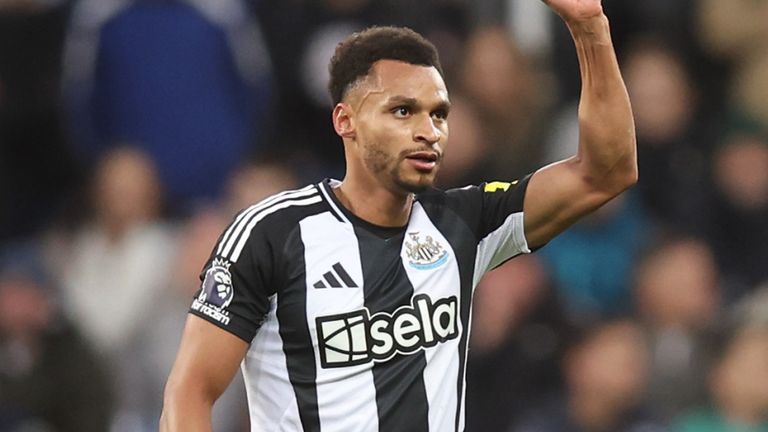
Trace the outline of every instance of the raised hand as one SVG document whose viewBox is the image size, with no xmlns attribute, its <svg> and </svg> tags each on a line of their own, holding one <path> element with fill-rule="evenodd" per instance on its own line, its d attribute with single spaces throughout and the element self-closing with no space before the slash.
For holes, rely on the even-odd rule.
<svg viewBox="0 0 768 432">
<path fill-rule="evenodd" d="M 601 0 L 543 0 L 548 6 L 562 17 L 565 21 L 576 22 L 586 20 L 602 14 L 603 12 Z"/>
</svg>

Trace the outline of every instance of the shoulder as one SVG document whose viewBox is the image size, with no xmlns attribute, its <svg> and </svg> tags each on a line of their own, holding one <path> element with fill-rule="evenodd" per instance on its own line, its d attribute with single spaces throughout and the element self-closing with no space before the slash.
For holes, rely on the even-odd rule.
<svg viewBox="0 0 768 432">
<path fill-rule="evenodd" d="M 217 244 L 216 255 L 232 261 L 236 261 L 245 245 L 252 238 L 257 237 L 261 239 L 278 241 L 291 233 L 302 219 L 326 210 L 325 201 L 317 185 L 311 184 L 299 189 L 284 191 L 270 196 L 244 209 L 237 213 L 222 234 Z"/>
<path fill-rule="evenodd" d="M 505 215 L 511 212 L 522 211 L 524 198 L 530 176 L 526 176 L 522 179 L 509 182 L 497 181 L 489 181 L 446 190 L 431 189 L 417 196 L 417 200 L 423 205 L 428 212 L 451 210 L 462 216 L 473 220 L 485 212 L 497 213 Z"/>
<path fill-rule="evenodd" d="M 274 227 L 275 225 L 295 223 L 308 215 L 314 214 L 321 210 L 318 204 L 322 204 L 324 200 L 321 192 L 316 184 L 311 184 L 301 188 L 284 191 L 268 197 L 240 211 L 235 219 L 247 220 L 249 224 Z"/>
<path fill-rule="evenodd" d="M 531 176 L 529 175 L 519 180 L 509 181 L 487 181 L 477 184 L 471 184 L 463 187 L 453 188 L 445 190 L 437 189 L 431 189 L 417 196 L 420 202 L 438 202 L 450 205 L 464 204 L 471 201 L 481 202 L 484 196 L 490 196 L 499 197 L 524 194 Z"/>
<path fill-rule="evenodd" d="M 479 201 L 481 197 L 481 185 L 470 185 L 460 188 L 454 188 L 445 190 L 433 188 L 417 195 L 415 199 L 426 208 L 459 208 L 473 201 Z"/>
</svg>

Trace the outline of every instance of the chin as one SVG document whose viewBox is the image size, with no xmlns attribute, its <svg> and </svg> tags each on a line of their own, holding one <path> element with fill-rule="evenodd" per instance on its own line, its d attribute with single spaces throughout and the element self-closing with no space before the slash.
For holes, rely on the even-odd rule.
<svg viewBox="0 0 768 432">
<path fill-rule="evenodd" d="M 398 187 L 407 192 L 412 193 L 422 193 L 426 191 L 434 186 L 434 177 L 423 177 L 416 180 L 407 180 L 399 178 L 395 178 L 395 183 Z"/>
</svg>

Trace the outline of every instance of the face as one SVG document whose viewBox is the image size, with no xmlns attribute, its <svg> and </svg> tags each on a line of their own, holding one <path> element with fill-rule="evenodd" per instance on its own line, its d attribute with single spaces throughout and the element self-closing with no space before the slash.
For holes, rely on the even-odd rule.
<svg viewBox="0 0 768 432">
<path fill-rule="evenodd" d="M 101 163 L 98 169 L 95 186 L 97 210 L 105 223 L 109 225 L 132 225 L 153 219 L 159 211 L 160 199 L 160 187 L 156 171 L 149 157 L 139 150 L 129 147 L 121 147 L 111 152 Z"/>
<path fill-rule="evenodd" d="M 648 354 L 641 330 L 634 323 L 628 322 L 608 323 L 574 352 L 570 359 L 567 371 L 569 384 L 576 394 L 587 394 L 605 399 L 616 406 L 628 407 L 634 404 L 643 393 L 648 372 Z"/>
<path fill-rule="evenodd" d="M 768 204 L 768 141 L 755 136 L 736 136 L 728 141 L 718 152 L 715 162 L 716 183 L 725 194 L 729 202 L 741 209 L 750 210 L 765 208 Z"/>
<path fill-rule="evenodd" d="M 391 60 L 382 60 L 375 63 L 370 74 L 351 89 L 335 112 L 335 126 L 339 130 L 338 114 L 342 108 L 348 116 L 345 133 L 339 133 L 344 137 L 349 169 L 361 170 L 362 177 L 375 182 L 396 193 L 421 192 L 433 185 L 443 157 L 443 149 L 448 139 L 448 126 L 447 117 L 450 106 L 446 87 L 438 71 L 432 67 L 419 66 Z"/>
<path fill-rule="evenodd" d="M 717 314 L 720 303 L 718 291 L 718 281 L 717 268 L 712 252 L 707 245 L 695 240 L 682 240 L 657 250 L 640 269 L 637 276 L 636 292 L 639 308 L 644 319 L 655 327 L 672 327 L 692 331 L 703 328 L 710 324 Z"/>
<path fill-rule="evenodd" d="M 695 107 L 695 103 L 692 85 L 679 58 L 658 48 L 649 48 L 636 52 L 629 60 L 625 68 L 628 91 L 630 95 L 635 116 L 637 129 L 640 134 L 657 142 L 667 141 L 680 133 L 686 127 Z"/>
<path fill-rule="evenodd" d="M 714 392 L 721 401 L 739 405 L 743 409 L 763 413 L 768 413 L 768 349 L 768 330 L 761 328 L 742 330 L 728 349 L 725 357 L 714 372 Z"/>
</svg>

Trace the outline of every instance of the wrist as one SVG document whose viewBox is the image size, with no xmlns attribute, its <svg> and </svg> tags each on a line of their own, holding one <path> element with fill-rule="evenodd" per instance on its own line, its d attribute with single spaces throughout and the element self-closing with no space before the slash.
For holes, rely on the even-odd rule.
<svg viewBox="0 0 768 432">
<path fill-rule="evenodd" d="M 575 19 L 570 19 L 566 20 L 566 24 L 572 35 L 576 41 L 610 43 L 610 31 L 608 18 L 605 14 L 601 13 L 587 18 Z"/>
</svg>

